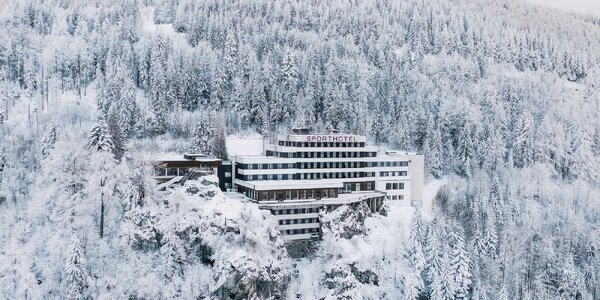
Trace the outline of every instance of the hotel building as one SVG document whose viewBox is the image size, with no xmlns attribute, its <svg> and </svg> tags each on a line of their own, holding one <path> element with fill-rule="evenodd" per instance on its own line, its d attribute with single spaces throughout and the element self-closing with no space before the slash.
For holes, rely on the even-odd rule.
<svg viewBox="0 0 600 300">
<path fill-rule="evenodd" d="M 360 203 L 366 203 L 372 212 L 379 212 L 384 200 L 417 206 L 422 206 L 424 169 L 423 156 L 413 152 L 399 151 L 381 151 L 375 146 L 367 145 L 365 136 L 345 134 L 311 134 L 306 130 L 294 130 L 293 134 L 279 135 L 274 144 L 265 145 L 263 156 L 240 156 L 232 157 L 233 188 L 263 209 L 270 210 L 279 223 L 279 228 L 287 242 L 320 239 L 319 211 L 333 209 L 342 205 L 356 205 Z"/>
</svg>

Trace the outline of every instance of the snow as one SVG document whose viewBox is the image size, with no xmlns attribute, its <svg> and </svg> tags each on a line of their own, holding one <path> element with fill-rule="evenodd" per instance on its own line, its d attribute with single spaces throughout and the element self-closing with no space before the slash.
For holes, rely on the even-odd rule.
<svg viewBox="0 0 600 300">
<path fill-rule="evenodd" d="M 259 134 L 239 135 L 229 135 L 227 138 L 227 148 L 229 156 L 244 155 L 263 155 L 263 137 Z"/>
<path fill-rule="evenodd" d="M 447 179 L 443 178 L 443 179 L 429 181 L 425 186 L 423 190 L 423 209 L 427 212 L 431 212 L 431 211 L 433 207 L 433 202 L 439 191 L 446 183 L 447 185 Z"/>
<path fill-rule="evenodd" d="M 155 24 L 153 20 L 155 6 L 150 6 L 148 7 L 143 7 L 141 10 L 141 15 L 142 29 L 149 33 L 157 33 L 169 37 L 173 41 L 173 45 L 177 47 L 192 48 L 187 41 L 184 33 L 180 33 L 176 32 L 171 24 Z"/>
</svg>

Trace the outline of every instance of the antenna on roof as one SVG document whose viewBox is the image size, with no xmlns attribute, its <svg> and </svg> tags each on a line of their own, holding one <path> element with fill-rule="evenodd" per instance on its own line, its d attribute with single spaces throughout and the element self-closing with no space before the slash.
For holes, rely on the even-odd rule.
<svg viewBox="0 0 600 300">
<path fill-rule="evenodd" d="M 310 129 L 305 127 L 296 127 L 292 129 L 293 134 L 310 134 Z"/>
</svg>

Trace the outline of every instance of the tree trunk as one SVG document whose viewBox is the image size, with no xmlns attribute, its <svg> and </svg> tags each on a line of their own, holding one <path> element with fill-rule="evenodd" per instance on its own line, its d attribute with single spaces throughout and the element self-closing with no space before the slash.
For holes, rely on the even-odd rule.
<svg viewBox="0 0 600 300">
<path fill-rule="evenodd" d="M 105 205 L 103 201 L 103 199 L 101 203 L 100 220 L 100 238 L 103 238 L 104 232 L 104 228 L 103 230 L 104 224 L 104 213 Z"/>
</svg>

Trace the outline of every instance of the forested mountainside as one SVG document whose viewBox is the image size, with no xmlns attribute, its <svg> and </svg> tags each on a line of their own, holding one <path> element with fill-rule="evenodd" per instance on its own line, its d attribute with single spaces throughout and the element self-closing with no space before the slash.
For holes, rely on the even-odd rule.
<svg viewBox="0 0 600 300">
<path fill-rule="evenodd" d="M 600 166 L 600 19 L 547 10 L 517 0 L 297 1 L 250 0 L 232 1 L 209 0 L 137 1 L 13 0 L 0 7 L 0 192 L 8 197 L 0 206 L 0 299 L 121 298 L 144 299 L 194 298 L 411 299 L 600 299 L 600 193 L 598 189 Z M 158 152 L 196 150 L 224 158 L 223 134 L 287 132 L 292 126 L 309 126 L 320 133 L 332 129 L 367 135 L 374 144 L 423 152 L 429 177 L 448 180 L 430 213 L 390 207 L 387 217 L 344 208 L 329 214 L 323 240 L 311 257 L 293 262 L 284 251 L 279 233 L 271 230 L 272 217 L 248 205 L 239 204 L 211 188 L 210 179 L 193 194 L 186 188 L 165 193 L 154 192 L 148 161 Z"/>
</svg>

